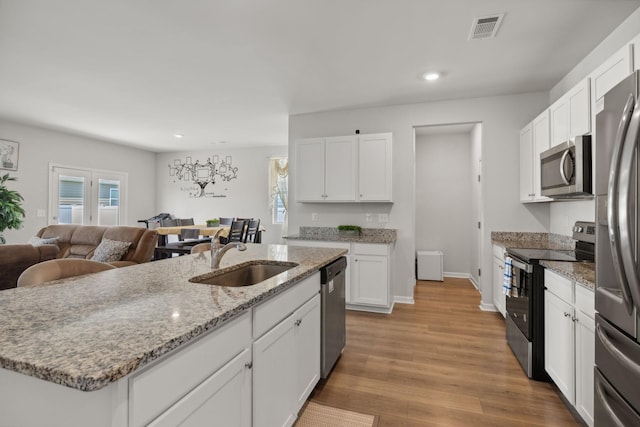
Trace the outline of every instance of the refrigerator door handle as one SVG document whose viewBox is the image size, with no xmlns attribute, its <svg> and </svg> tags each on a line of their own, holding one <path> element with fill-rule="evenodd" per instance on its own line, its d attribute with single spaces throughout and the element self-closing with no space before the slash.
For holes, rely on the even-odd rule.
<svg viewBox="0 0 640 427">
<path fill-rule="evenodd" d="M 596 333 L 603 346 L 620 365 L 633 372 L 634 377 L 640 376 L 640 365 L 626 355 L 623 351 L 618 348 L 615 343 L 602 325 L 602 323 L 596 323 Z"/>
<path fill-rule="evenodd" d="M 630 94 L 626 104 L 619 124 L 613 149 L 609 173 L 607 203 L 607 215 L 609 239 L 615 274 L 621 286 L 622 295 L 628 312 L 631 314 L 633 310 L 633 304 L 629 287 L 624 272 L 620 254 L 619 227 L 618 221 L 619 217 L 618 194 L 620 163 L 622 150 L 634 106 L 634 95 Z"/>
<path fill-rule="evenodd" d="M 635 305 L 640 306 L 640 278 L 638 274 L 638 267 L 635 257 L 635 239 L 633 233 L 633 222 L 635 218 L 630 212 L 631 204 L 638 201 L 631 199 L 632 184 L 633 176 L 632 172 L 634 164 L 637 159 L 635 153 L 637 153 L 638 139 L 640 135 L 640 98 L 636 103 L 628 127 L 620 158 L 619 187 L 620 193 L 618 199 L 618 212 L 620 245 L 623 270 L 627 280 L 628 290 L 632 297 L 631 302 Z M 632 310 L 627 307 L 630 314 Z"/>
<path fill-rule="evenodd" d="M 604 389 L 603 385 L 600 381 L 596 381 L 595 386 L 596 399 L 595 400 L 600 402 L 608 415 L 609 419 L 614 422 L 616 427 L 625 427 L 625 425 L 616 414 L 615 410 L 614 410 L 609 402 L 608 396 Z"/>
</svg>

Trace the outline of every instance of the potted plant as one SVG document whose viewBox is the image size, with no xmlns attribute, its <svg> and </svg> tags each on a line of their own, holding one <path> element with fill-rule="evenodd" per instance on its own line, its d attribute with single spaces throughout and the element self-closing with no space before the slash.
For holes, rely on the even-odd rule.
<svg viewBox="0 0 640 427">
<path fill-rule="evenodd" d="M 361 234 L 362 229 L 360 226 L 354 225 L 340 225 L 336 228 L 338 228 L 338 233 L 339 235 L 348 236 L 356 236 Z"/>
<path fill-rule="evenodd" d="M 8 173 L 1 177 L 0 178 L 0 244 L 7 243 L 2 234 L 3 230 L 12 229 L 17 229 L 21 226 L 25 216 L 25 212 L 21 204 L 24 199 L 18 192 L 8 189 L 6 185 L 6 181 L 15 181 L 16 177 L 10 177 Z"/>
<path fill-rule="evenodd" d="M 207 227 L 218 227 L 220 224 L 220 220 L 218 219 L 208 219 L 210 220 L 206 220 Z"/>
</svg>

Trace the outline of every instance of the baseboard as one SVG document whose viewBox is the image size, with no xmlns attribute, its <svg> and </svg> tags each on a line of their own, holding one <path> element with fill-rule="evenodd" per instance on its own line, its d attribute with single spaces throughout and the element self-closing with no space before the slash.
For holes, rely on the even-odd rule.
<svg viewBox="0 0 640 427">
<path fill-rule="evenodd" d="M 472 275 L 468 273 L 445 272 L 444 272 L 443 275 L 444 277 L 457 278 L 463 278 L 468 279 L 477 290 L 479 290 L 479 286 Z"/>
<path fill-rule="evenodd" d="M 394 306 L 394 302 L 392 302 L 391 306 L 387 308 L 387 307 L 364 306 L 356 305 L 346 304 L 346 309 L 351 310 L 358 311 L 362 311 L 375 313 L 386 314 L 391 314 Z"/>
<path fill-rule="evenodd" d="M 481 302 L 479 306 L 479 308 L 483 311 L 494 312 L 498 312 L 498 310 L 495 306 L 494 304 L 489 304 Z"/>
<path fill-rule="evenodd" d="M 415 304 L 415 301 L 413 297 L 398 296 L 394 296 L 394 303 L 407 304 Z"/>
</svg>

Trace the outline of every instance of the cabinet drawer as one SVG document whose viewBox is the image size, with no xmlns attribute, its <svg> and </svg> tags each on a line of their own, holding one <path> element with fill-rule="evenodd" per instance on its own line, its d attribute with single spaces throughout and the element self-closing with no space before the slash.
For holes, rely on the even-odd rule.
<svg viewBox="0 0 640 427">
<path fill-rule="evenodd" d="M 351 246 L 350 243 L 343 242 L 327 241 L 305 240 L 287 240 L 286 245 L 297 246 L 317 247 L 324 248 L 337 248 L 349 250 Z"/>
<path fill-rule="evenodd" d="M 129 384 L 130 414 L 130 426 L 136 426 L 146 425 L 210 376 L 226 363 L 231 360 L 251 345 L 251 317 L 249 311 L 240 317 L 229 322 L 184 349 L 149 367 L 131 378 Z"/>
<path fill-rule="evenodd" d="M 594 296 L 594 291 L 593 291 L 582 286 L 575 284 L 575 307 L 589 317 L 593 319 L 595 315 Z"/>
<path fill-rule="evenodd" d="M 356 243 L 352 243 L 352 253 L 359 255 L 374 255 L 389 256 L 389 246 L 385 244 L 374 244 Z"/>
<path fill-rule="evenodd" d="M 572 281 L 549 270 L 545 268 L 545 287 L 551 292 L 566 302 L 570 304 L 574 304 L 574 293 L 573 288 L 574 286 Z"/>
<path fill-rule="evenodd" d="M 289 289 L 282 293 L 277 295 L 277 298 L 272 298 L 253 309 L 253 338 L 259 337 L 293 312 L 320 291 L 320 273 L 316 272 L 311 276 L 294 285 Z"/>
<path fill-rule="evenodd" d="M 504 258 L 505 248 L 501 246 L 497 245 L 493 245 L 493 256 L 502 260 L 504 260 Z"/>
</svg>

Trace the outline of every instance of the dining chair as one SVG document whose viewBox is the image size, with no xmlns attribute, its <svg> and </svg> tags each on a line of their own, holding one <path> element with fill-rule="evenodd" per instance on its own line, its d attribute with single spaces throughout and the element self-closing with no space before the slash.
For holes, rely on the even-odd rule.
<svg viewBox="0 0 640 427">
<path fill-rule="evenodd" d="M 244 237 L 244 243 L 257 243 L 256 239 L 259 233 L 260 219 L 256 220 L 252 220 L 248 221 Z"/>
<path fill-rule="evenodd" d="M 184 226 L 195 225 L 194 219 L 192 218 L 183 218 L 177 220 L 178 222 L 177 226 Z"/>
<path fill-rule="evenodd" d="M 26 269 L 19 277 L 17 283 L 17 287 L 26 287 L 37 286 L 50 281 L 72 277 L 114 269 L 117 268 L 110 264 L 87 259 L 73 258 L 61 258 L 38 263 Z"/>
<path fill-rule="evenodd" d="M 160 226 L 163 227 L 171 227 L 178 226 L 178 219 L 172 219 L 168 218 L 170 219 L 161 219 L 160 222 Z"/>
<path fill-rule="evenodd" d="M 231 225 L 234 219 L 235 218 L 231 218 L 221 217 L 219 218 L 220 222 L 220 225 Z"/>
<path fill-rule="evenodd" d="M 243 242 L 244 237 L 244 233 L 246 222 L 244 221 L 240 221 L 234 220 L 231 225 L 228 235 L 224 242 L 224 243 L 235 242 Z M 222 238 L 221 241 L 222 243 Z"/>
</svg>

